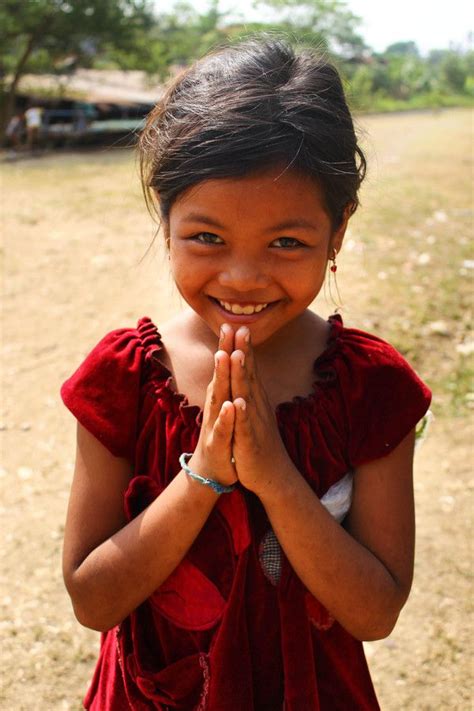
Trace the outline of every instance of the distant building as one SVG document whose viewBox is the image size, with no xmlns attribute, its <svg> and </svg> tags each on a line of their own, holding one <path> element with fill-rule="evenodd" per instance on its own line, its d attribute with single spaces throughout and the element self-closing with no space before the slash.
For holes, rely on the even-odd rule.
<svg viewBox="0 0 474 711">
<path fill-rule="evenodd" d="M 80 69 L 64 81 L 64 77 L 59 78 L 52 75 L 27 75 L 21 80 L 14 112 L 24 112 L 31 104 L 42 108 L 42 116 L 39 140 L 44 144 L 121 142 L 131 143 L 143 124 L 145 117 L 153 107 L 163 90 L 162 85 L 156 85 L 151 88 L 146 85 L 147 78 L 144 72 L 101 71 Z M 55 89 L 59 94 L 54 97 Z"/>
</svg>

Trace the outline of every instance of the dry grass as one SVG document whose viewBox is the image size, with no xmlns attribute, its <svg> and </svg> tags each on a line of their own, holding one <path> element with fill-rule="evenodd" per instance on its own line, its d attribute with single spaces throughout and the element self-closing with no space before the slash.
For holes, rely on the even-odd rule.
<svg viewBox="0 0 474 711">
<path fill-rule="evenodd" d="M 154 232 L 143 207 L 134 162 L 128 151 L 107 151 L 46 157 L 3 165 L 4 225 L 4 349 L 3 374 L 6 390 L 1 416 L 3 505 L 1 512 L 5 537 L 2 572 L 3 686 L 0 707 L 9 710 L 78 709 L 96 655 L 97 635 L 81 628 L 73 619 L 60 577 L 60 548 L 74 453 L 74 424 L 58 399 L 59 386 L 90 348 L 109 329 L 132 324 L 145 313 L 159 323 L 179 306 L 159 250 L 155 249 L 140 263 Z M 469 545 L 472 433 L 469 393 L 472 338 L 468 330 L 472 292 L 472 254 L 468 251 L 473 219 L 469 159 L 472 153 L 469 111 L 454 111 L 363 118 L 371 170 L 363 194 L 363 206 L 351 225 L 338 273 L 346 323 L 378 332 L 405 352 L 434 390 L 435 425 L 417 460 L 416 487 L 418 518 L 417 565 L 413 592 L 394 634 L 383 642 L 366 645 L 383 709 L 390 711 L 430 709 L 466 710 L 470 708 L 471 666 L 470 550 Z M 323 314 L 333 309 L 324 300 L 318 307 Z"/>
</svg>

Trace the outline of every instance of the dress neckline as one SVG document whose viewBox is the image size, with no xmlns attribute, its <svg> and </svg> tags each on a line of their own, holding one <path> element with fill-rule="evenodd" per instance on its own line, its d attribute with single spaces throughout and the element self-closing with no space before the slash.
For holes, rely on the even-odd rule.
<svg viewBox="0 0 474 711">
<path fill-rule="evenodd" d="M 177 403 L 179 411 L 185 422 L 195 422 L 200 426 L 202 422 L 203 410 L 199 405 L 190 404 L 187 396 L 175 389 L 173 374 L 158 356 L 165 346 L 160 333 L 157 327 L 149 317 L 144 317 L 139 320 L 137 330 L 146 354 L 146 359 L 152 363 L 168 395 Z M 314 359 L 313 366 L 314 378 L 311 392 L 304 396 L 297 395 L 290 399 L 279 403 L 275 408 L 276 417 L 292 409 L 296 406 L 305 406 L 312 402 L 319 387 L 335 382 L 335 372 L 331 362 L 340 340 L 340 336 L 344 329 L 343 321 L 340 314 L 336 313 L 328 317 L 329 330 L 325 348 L 319 356 Z"/>
</svg>

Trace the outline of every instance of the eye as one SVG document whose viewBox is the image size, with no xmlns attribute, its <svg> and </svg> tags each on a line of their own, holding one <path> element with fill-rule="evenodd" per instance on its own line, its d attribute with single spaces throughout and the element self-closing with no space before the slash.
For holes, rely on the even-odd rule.
<svg viewBox="0 0 474 711">
<path fill-rule="evenodd" d="M 273 241 L 272 245 L 280 248 L 289 249 L 302 247 L 306 246 L 304 244 L 295 238 L 287 237 L 280 237 Z"/>
<path fill-rule="evenodd" d="M 223 240 L 217 235 L 212 233 L 206 232 L 202 232 L 193 236 L 191 239 L 201 244 L 210 245 L 219 244 L 223 244 Z"/>
</svg>

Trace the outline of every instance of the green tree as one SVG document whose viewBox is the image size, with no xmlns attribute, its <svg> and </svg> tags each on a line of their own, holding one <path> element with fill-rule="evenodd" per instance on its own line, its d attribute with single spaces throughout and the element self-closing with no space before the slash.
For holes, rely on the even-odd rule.
<svg viewBox="0 0 474 711">
<path fill-rule="evenodd" d="M 281 27 L 293 36 L 314 46 L 318 46 L 329 51 L 344 61 L 354 61 L 363 56 L 368 48 L 356 30 L 360 22 L 360 18 L 347 9 L 346 3 L 341 0 L 256 0 L 256 6 L 263 5 L 276 9 Z"/>
<path fill-rule="evenodd" d="M 53 71 L 62 66 L 74 64 L 89 65 L 100 52 L 111 46 L 119 48 L 125 53 L 134 51 L 143 33 L 153 24 L 150 0 L 2 0 L 0 6 L 0 126 L 4 126 L 12 112 L 19 81 L 26 72 Z"/>
<path fill-rule="evenodd" d="M 372 102 L 372 97 L 374 90 L 374 72 L 373 67 L 368 64 L 358 64 L 352 74 L 348 91 L 348 98 L 352 106 L 357 110 L 361 110 L 370 109 Z"/>
<path fill-rule="evenodd" d="M 440 63 L 440 78 L 442 87 L 449 91 L 459 94 L 464 92 L 469 74 L 472 76 L 472 59 L 474 53 L 467 57 L 452 51 L 447 51 Z"/>
<path fill-rule="evenodd" d="M 199 14 L 193 6 L 184 0 L 178 0 L 169 11 L 159 13 L 153 26 L 142 38 L 133 53 L 126 53 L 115 47 L 109 48 L 100 66 L 119 66 L 129 69 L 141 69 L 164 80 L 174 67 L 184 66 L 205 53 L 211 48 L 227 40 L 229 33 L 223 22 L 226 14 L 219 11 L 218 0 L 211 0 L 207 10 Z"/>
<path fill-rule="evenodd" d="M 159 14 L 157 26 L 154 31 L 154 36 L 163 61 L 159 71 L 163 75 L 171 66 L 183 66 L 206 53 L 210 48 L 224 41 L 227 37 L 227 33 L 222 27 L 222 22 L 225 15 L 219 11 L 218 0 L 212 0 L 206 12 L 200 14 L 188 3 L 181 0 L 174 7 L 172 13 Z"/>
<path fill-rule="evenodd" d="M 427 71 L 425 63 L 414 55 L 407 54 L 405 55 L 396 55 L 388 56 L 388 62 L 386 66 L 387 93 L 394 98 L 403 100 L 407 100 L 413 95 L 430 89 L 430 78 Z"/>
<path fill-rule="evenodd" d="M 385 56 L 394 55 L 410 56 L 415 57 L 420 57 L 418 47 L 414 41 L 400 41 L 395 43 L 390 44 L 385 50 L 384 54 Z"/>
</svg>

